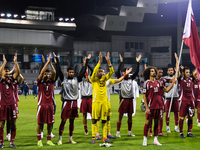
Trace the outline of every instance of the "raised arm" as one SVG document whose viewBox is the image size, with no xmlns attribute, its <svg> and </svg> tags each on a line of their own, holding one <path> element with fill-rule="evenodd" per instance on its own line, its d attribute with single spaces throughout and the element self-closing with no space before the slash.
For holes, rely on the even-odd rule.
<svg viewBox="0 0 200 150">
<path fill-rule="evenodd" d="M 19 78 L 18 83 L 21 83 L 23 81 L 24 77 L 20 74 L 19 73 Z"/>
<path fill-rule="evenodd" d="M 52 64 L 51 60 L 50 62 L 50 66 L 52 71 L 51 79 L 54 81 L 55 81 L 56 75 L 56 71 Z"/>
<path fill-rule="evenodd" d="M 99 61 L 97 65 L 95 67 L 92 74 L 91 79 L 92 83 L 95 79 L 96 75 L 98 71 L 102 60 L 102 55 L 100 51 L 99 56 Z"/>
<path fill-rule="evenodd" d="M 46 63 L 42 69 L 38 78 L 40 81 L 42 79 L 43 75 L 47 68 L 47 67 L 51 60 L 51 53 L 50 55 L 47 62 Z"/>
<path fill-rule="evenodd" d="M 43 54 L 42 57 L 42 62 L 41 67 L 39 72 L 39 74 L 44 66 L 45 62 L 45 60 Z"/>
<path fill-rule="evenodd" d="M 180 69 L 178 69 L 178 62 L 179 60 L 176 53 L 174 53 L 176 61 L 176 71 L 178 71 L 177 78 L 179 78 L 181 74 L 180 73 Z"/>
<path fill-rule="evenodd" d="M 91 81 L 88 75 L 88 67 L 86 70 L 86 74 L 85 72 L 87 82 L 91 83 Z"/>
<path fill-rule="evenodd" d="M 62 71 L 60 65 L 58 58 L 53 51 L 55 65 L 56 67 L 56 79 L 59 77 L 62 83 L 63 79 L 64 81 L 64 76 Z"/>
<path fill-rule="evenodd" d="M 2 71 L 3 71 L 5 66 L 7 62 L 6 57 L 5 59 L 5 55 L 3 55 L 3 63 L 1 67 L 0 68 L 0 73 L 2 76 Z"/>
<path fill-rule="evenodd" d="M 91 57 L 91 55 L 90 53 L 86 59 L 86 62 L 84 66 L 83 67 L 82 71 L 79 73 L 78 78 L 78 82 L 82 81 L 82 79 L 86 71 L 87 66 L 89 61 Z"/>
<path fill-rule="evenodd" d="M 15 69 L 15 64 L 10 72 L 11 75 L 13 73 Z"/>
<path fill-rule="evenodd" d="M 107 62 L 109 67 L 109 71 L 106 75 L 105 77 L 107 80 L 111 78 L 111 77 L 114 73 L 114 70 L 112 65 L 109 59 L 110 55 L 109 51 L 107 54 L 107 56 L 105 56 L 105 58 Z"/>
<path fill-rule="evenodd" d="M 123 59 L 120 53 L 119 55 L 120 59 L 120 63 L 118 67 L 117 74 L 117 78 L 120 78 L 121 76 L 121 68 L 123 63 Z"/>
<path fill-rule="evenodd" d="M 132 80 L 135 79 L 139 72 L 139 62 L 141 58 L 141 55 L 137 56 L 139 57 L 136 57 L 137 65 L 136 70 L 132 76 L 131 77 Z"/>
<path fill-rule="evenodd" d="M 17 62 L 17 53 L 15 53 L 14 60 L 16 71 L 16 72 L 13 76 L 14 80 L 15 79 L 19 76 L 20 72 L 19 66 Z"/>
<path fill-rule="evenodd" d="M 89 65 L 87 65 L 89 69 L 91 71 L 91 75 L 90 73 L 91 76 L 93 72 L 93 68 Z"/>
<path fill-rule="evenodd" d="M 115 83 L 118 83 L 122 81 L 132 70 L 132 68 L 131 68 L 127 70 L 126 69 L 126 74 L 125 74 L 119 78 L 117 79 L 115 79 Z"/>
</svg>

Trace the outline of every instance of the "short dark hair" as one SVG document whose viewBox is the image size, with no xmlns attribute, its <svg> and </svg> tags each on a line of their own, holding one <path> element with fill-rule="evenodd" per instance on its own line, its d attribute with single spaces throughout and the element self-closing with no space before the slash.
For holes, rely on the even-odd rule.
<svg viewBox="0 0 200 150">
<path fill-rule="evenodd" d="M 44 71 L 49 73 L 50 71 L 51 70 L 47 69 Z"/>
<path fill-rule="evenodd" d="M 69 72 L 69 70 L 74 70 L 74 68 L 73 67 L 69 67 L 68 69 L 67 67 L 67 72 Z"/>
<path fill-rule="evenodd" d="M 185 70 L 190 70 L 190 68 L 186 66 L 185 66 L 182 71 L 183 72 L 185 72 Z"/>
<path fill-rule="evenodd" d="M 157 68 L 157 72 L 159 70 L 164 70 L 161 68 Z"/>
<path fill-rule="evenodd" d="M 167 69 L 172 68 L 174 67 L 170 64 L 169 63 Z"/>
<path fill-rule="evenodd" d="M 10 70 L 9 66 L 5 66 L 4 69 L 5 70 Z"/>
<path fill-rule="evenodd" d="M 144 81 L 148 80 L 150 76 L 150 70 L 152 69 L 156 70 L 155 71 L 157 75 L 157 71 L 156 67 L 150 66 L 149 66 L 143 71 L 142 75 L 144 79 Z"/>
<path fill-rule="evenodd" d="M 99 67 L 99 69 L 102 69 L 102 67 Z"/>
</svg>

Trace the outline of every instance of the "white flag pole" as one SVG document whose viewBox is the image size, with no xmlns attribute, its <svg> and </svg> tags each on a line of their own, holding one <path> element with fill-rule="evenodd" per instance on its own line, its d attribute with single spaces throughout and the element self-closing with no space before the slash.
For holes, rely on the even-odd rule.
<svg viewBox="0 0 200 150">
<path fill-rule="evenodd" d="M 178 65 L 176 69 L 175 81 L 177 78 L 177 77 L 179 70 L 179 66 L 181 58 L 182 51 L 183 47 L 183 41 L 182 39 L 181 47 L 179 55 Z M 175 88 L 173 86 L 173 92 L 172 93 L 170 105 L 169 109 L 168 118 L 169 118 L 171 110 L 172 103 L 173 99 L 174 91 Z"/>
</svg>

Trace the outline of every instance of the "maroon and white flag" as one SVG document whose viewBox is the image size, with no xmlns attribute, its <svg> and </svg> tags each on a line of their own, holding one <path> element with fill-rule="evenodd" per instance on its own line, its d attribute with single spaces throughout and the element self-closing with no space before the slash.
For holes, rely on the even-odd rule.
<svg viewBox="0 0 200 150">
<path fill-rule="evenodd" d="M 198 33 L 197 29 L 193 12 L 192 7 L 192 0 L 189 0 L 188 8 L 186 18 L 184 30 L 183 34 L 183 38 L 184 42 L 190 49 L 190 55 L 191 61 L 196 68 L 197 70 L 197 74 L 199 81 L 200 79 L 200 42 Z"/>
</svg>

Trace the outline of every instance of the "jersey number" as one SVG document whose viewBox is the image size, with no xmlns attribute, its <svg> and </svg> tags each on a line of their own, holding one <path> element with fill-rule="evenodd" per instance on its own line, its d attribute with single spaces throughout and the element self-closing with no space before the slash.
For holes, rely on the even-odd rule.
<svg viewBox="0 0 200 150">
<path fill-rule="evenodd" d="M 46 92 L 48 90 L 48 86 L 46 86 Z"/>
<path fill-rule="evenodd" d="M 156 86 L 154 89 L 154 92 L 158 92 L 158 88 Z"/>
<path fill-rule="evenodd" d="M 190 83 L 186 83 L 188 84 L 185 86 L 190 87 Z"/>
<path fill-rule="evenodd" d="M 9 87 L 6 83 L 6 89 L 9 89 Z"/>
</svg>

